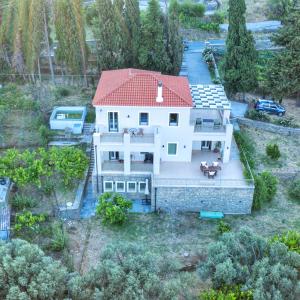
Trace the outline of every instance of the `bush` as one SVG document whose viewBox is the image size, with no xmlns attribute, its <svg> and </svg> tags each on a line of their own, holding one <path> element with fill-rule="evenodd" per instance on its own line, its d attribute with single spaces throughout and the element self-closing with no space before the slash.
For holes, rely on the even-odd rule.
<svg viewBox="0 0 300 300">
<path fill-rule="evenodd" d="M 100 196 L 98 204 L 96 208 L 96 213 L 101 217 L 102 217 L 104 223 L 117 224 L 123 224 L 127 218 L 128 209 L 132 207 L 132 201 L 126 199 L 122 196 L 120 194 L 114 193 L 110 193 L 106 192 Z"/>
<path fill-rule="evenodd" d="M 239 232 L 235 233 L 226 233 L 220 236 L 219 241 L 213 243 L 209 246 L 207 259 L 199 266 L 198 271 L 202 280 L 209 279 L 212 283 L 214 289 L 221 289 L 228 286 L 234 286 L 239 285 L 242 290 L 249 291 L 253 290 L 253 298 L 258 300 L 267 299 L 297 299 L 298 274 L 298 270 L 300 263 L 300 255 L 294 252 L 288 250 L 288 247 L 280 242 L 270 243 L 263 238 L 254 234 L 248 229 L 243 229 Z M 214 298 L 217 299 L 240 299 L 238 298 Z"/>
<path fill-rule="evenodd" d="M 221 220 L 218 225 L 218 233 L 221 234 L 225 233 L 226 232 L 230 232 L 231 230 L 231 226 L 227 223 L 222 220 Z"/>
<path fill-rule="evenodd" d="M 265 122 L 270 122 L 270 117 L 266 114 L 265 113 L 260 111 L 256 111 L 255 109 L 249 109 L 251 110 L 247 110 L 245 114 L 245 117 L 250 119 Z"/>
<path fill-rule="evenodd" d="M 95 121 L 96 116 L 95 109 L 91 109 L 93 110 L 89 110 L 86 116 L 85 122 L 90 123 L 94 123 Z"/>
<path fill-rule="evenodd" d="M 210 17 L 211 22 L 214 23 L 219 24 L 223 24 L 225 21 L 225 13 L 223 12 L 218 11 L 216 12 L 212 15 Z"/>
<path fill-rule="evenodd" d="M 62 227 L 63 225 L 59 222 L 54 222 L 52 225 L 52 234 L 53 236 L 50 245 L 50 249 L 54 251 L 62 251 L 66 246 L 67 242 L 67 238 Z"/>
<path fill-rule="evenodd" d="M 291 118 L 283 118 L 277 119 L 273 121 L 274 124 L 286 127 L 296 128 L 299 127 L 296 123 L 295 125 L 295 121 L 294 119 L 290 117 Z"/>
<path fill-rule="evenodd" d="M 192 3 L 194 2 L 188 1 L 184 1 L 183 3 L 178 5 L 179 6 L 178 11 L 179 14 L 185 16 L 192 17 L 196 17 L 200 18 L 204 16 L 205 8 L 206 7 L 202 4 Z"/>
<path fill-rule="evenodd" d="M 266 153 L 270 158 L 274 160 L 278 160 L 280 158 L 281 154 L 279 148 L 277 144 L 268 144 L 266 147 Z"/>
<path fill-rule="evenodd" d="M 19 231 L 24 230 L 37 231 L 39 228 L 40 223 L 44 222 L 46 219 L 45 215 L 41 214 L 37 215 L 33 215 L 30 211 L 25 211 L 22 213 L 17 213 L 16 215 L 14 229 L 17 232 L 21 232 Z"/>
<path fill-rule="evenodd" d="M 276 193 L 277 189 L 277 184 L 278 182 L 275 176 L 274 176 L 268 172 L 264 172 L 261 174 L 256 176 L 255 179 L 255 187 L 253 199 L 253 209 L 257 210 L 261 208 L 264 203 L 269 202 L 273 199 Z"/>
<path fill-rule="evenodd" d="M 243 291 L 241 290 L 240 286 L 236 285 L 237 286 L 225 287 L 224 287 L 218 290 L 211 289 L 200 294 L 200 300 L 252 300 L 253 298 L 253 291 L 249 290 Z"/>
<path fill-rule="evenodd" d="M 39 132 L 41 139 L 41 143 L 43 146 L 47 146 L 50 138 L 52 134 L 48 127 L 44 125 L 41 125 L 39 128 Z"/>
<path fill-rule="evenodd" d="M 16 210 L 23 210 L 27 208 L 32 208 L 36 206 L 37 205 L 37 201 L 33 198 L 29 196 L 27 196 L 20 194 L 16 194 L 12 199 L 12 207 Z"/>
<path fill-rule="evenodd" d="M 293 181 L 290 185 L 288 191 L 290 197 L 296 200 L 300 201 L 300 179 L 297 179 Z"/>
<path fill-rule="evenodd" d="M 71 92 L 68 88 L 64 87 L 57 87 L 55 91 L 55 95 L 56 99 L 59 99 L 61 97 L 66 97 L 70 95 L 71 93 Z"/>
<path fill-rule="evenodd" d="M 290 251 L 292 251 L 296 252 L 300 254 L 300 232 L 290 230 L 292 231 L 289 231 L 280 235 L 276 235 L 271 239 L 270 243 L 278 242 L 282 243 L 286 245 Z"/>
</svg>

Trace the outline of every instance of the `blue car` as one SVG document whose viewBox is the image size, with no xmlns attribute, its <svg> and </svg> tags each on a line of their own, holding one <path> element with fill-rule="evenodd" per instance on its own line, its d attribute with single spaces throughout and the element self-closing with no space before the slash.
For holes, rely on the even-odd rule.
<svg viewBox="0 0 300 300">
<path fill-rule="evenodd" d="M 284 107 L 272 100 L 258 99 L 255 104 L 255 108 L 257 111 L 261 111 L 266 112 L 271 114 L 275 114 L 279 116 L 283 116 L 284 115 L 286 111 Z"/>
</svg>

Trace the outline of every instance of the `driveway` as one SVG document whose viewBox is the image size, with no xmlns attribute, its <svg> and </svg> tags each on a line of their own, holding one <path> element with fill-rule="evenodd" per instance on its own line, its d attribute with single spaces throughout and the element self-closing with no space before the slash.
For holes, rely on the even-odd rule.
<svg viewBox="0 0 300 300">
<path fill-rule="evenodd" d="M 212 84 L 212 83 L 210 75 L 207 64 L 206 63 L 202 57 L 202 53 L 205 47 L 205 43 L 203 42 L 189 42 L 188 45 L 189 45 L 189 49 L 188 50 L 184 52 L 183 60 L 185 65 L 186 65 L 188 74 L 188 79 L 190 84 Z"/>
</svg>

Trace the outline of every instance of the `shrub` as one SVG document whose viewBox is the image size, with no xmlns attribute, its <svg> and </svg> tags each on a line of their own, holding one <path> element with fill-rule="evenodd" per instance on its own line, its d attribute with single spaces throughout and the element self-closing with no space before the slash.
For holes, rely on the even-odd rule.
<svg viewBox="0 0 300 300">
<path fill-rule="evenodd" d="M 27 208 L 32 208 L 36 206 L 37 205 L 37 201 L 33 198 L 29 196 L 27 196 L 20 194 L 16 194 L 12 199 L 12 203 L 11 203 L 13 208 L 17 210 L 23 210 Z"/>
<path fill-rule="evenodd" d="M 218 11 L 216 12 L 212 15 L 210 17 L 211 22 L 214 23 L 219 24 L 223 24 L 225 21 L 225 13 L 223 12 Z"/>
<path fill-rule="evenodd" d="M 255 109 L 249 109 L 251 110 L 247 110 L 245 114 L 245 117 L 250 119 L 264 122 L 270 122 L 270 117 L 266 114 L 264 112 L 253 110 Z"/>
<path fill-rule="evenodd" d="M 39 132 L 41 139 L 41 143 L 43 146 L 47 146 L 50 138 L 52 134 L 48 127 L 44 125 L 41 125 L 39 128 Z"/>
<path fill-rule="evenodd" d="M 54 222 L 52 225 L 52 235 L 53 235 L 50 246 L 50 249 L 54 251 L 61 251 L 66 247 L 67 241 L 67 237 L 62 227 L 63 225 L 59 222 Z"/>
<path fill-rule="evenodd" d="M 191 17 L 196 17 L 200 18 L 203 17 L 205 10 L 205 6 L 202 4 L 192 3 L 194 2 L 188 1 L 184 1 L 183 3 L 178 5 L 179 7 L 178 11 L 180 15 Z"/>
<path fill-rule="evenodd" d="M 266 153 L 270 158 L 274 160 L 278 160 L 280 158 L 281 154 L 279 148 L 277 144 L 268 144 L 266 147 Z"/>
<path fill-rule="evenodd" d="M 226 233 L 220 236 L 219 241 L 209 244 L 207 260 L 199 266 L 198 270 L 200 277 L 204 280 L 210 279 L 214 289 L 221 289 L 227 286 L 234 286 L 239 285 L 242 290 L 253 291 L 253 298 L 258 300 L 263 299 L 297 299 L 298 272 L 297 269 L 300 264 L 300 255 L 287 249 L 289 248 L 280 242 L 270 243 L 261 237 L 254 234 L 248 229 L 243 229 L 239 232 L 235 233 Z M 239 299 L 237 298 L 224 298 L 227 299 Z"/>
<path fill-rule="evenodd" d="M 296 128 L 299 127 L 297 124 L 296 125 L 294 119 L 290 117 L 291 118 L 285 118 L 275 119 L 273 122 L 274 124 L 286 127 Z"/>
<path fill-rule="evenodd" d="M 278 182 L 277 178 L 270 173 L 271 172 L 263 171 L 260 176 L 264 182 L 265 188 L 266 186 L 267 194 L 266 201 L 270 202 L 275 196 L 277 191 L 277 186 Z"/>
<path fill-rule="evenodd" d="M 89 110 L 86 116 L 85 122 L 86 121 L 88 123 L 93 123 L 95 122 L 96 114 L 94 109 L 90 110 Z"/>
<path fill-rule="evenodd" d="M 231 231 L 231 226 L 227 223 L 222 220 L 221 220 L 218 225 L 218 232 L 219 234 L 223 234 L 223 233 Z"/>
<path fill-rule="evenodd" d="M 278 242 L 282 243 L 286 245 L 290 251 L 294 251 L 300 254 L 300 232 L 290 230 L 292 231 L 289 231 L 280 235 L 276 235 L 271 239 L 271 243 Z"/>
<path fill-rule="evenodd" d="M 278 182 L 275 176 L 274 176 L 268 172 L 263 172 L 262 174 L 255 176 L 255 187 L 253 199 L 253 209 L 257 210 L 261 208 L 264 203 L 269 202 L 273 199 L 276 193 L 277 189 L 277 184 Z"/>
<path fill-rule="evenodd" d="M 45 215 L 41 214 L 37 215 L 33 215 L 30 211 L 25 211 L 22 213 L 17 213 L 16 215 L 14 229 L 17 233 L 18 232 L 22 230 L 26 230 L 37 231 L 39 228 L 39 224 L 45 221 L 46 219 Z"/>
<path fill-rule="evenodd" d="M 293 181 L 290 185 L 288 191 L 290 197 L 296 200 L 300 201 L 300 179 L 297 179 Z"/>
<path fill-rule="evenodd" d="M 55 96 L 58 100 L 61 97 L 66 97 L 70 95 L 71 93 L 71 92 L 68 88 L 64 87 L 57 87 L 55 91 Z"/>
<path fill-rule="evenodd" d="M 122 196 L 120 194 L 114 193 L 110 193 L 106 192 L 100 196 L 98 204 L 96 208 L 96 213 L 101 217 L 102 217 L 104 223 L 117 224 L 123 224 L 127 218 L 128 209 L 132 207 L 132 201 L 126 199 Z"/>
<path fill-rule="evenodd" d="M 218 290 L 211 289 L 200 294 L 200 300 L 252 300 L 253 298 L 253 291 L 249 290 L 242 291 L 239 285 L 235 285 L 237 286 L 225 287 L 224 287 Z"/>
</svg>

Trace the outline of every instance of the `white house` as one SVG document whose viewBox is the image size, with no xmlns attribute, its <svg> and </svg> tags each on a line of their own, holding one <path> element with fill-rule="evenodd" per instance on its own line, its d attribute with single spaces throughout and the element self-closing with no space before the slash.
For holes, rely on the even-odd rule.
<svg viewBox="0 0 300 300">
<path fill-rule="evenodd" d="M 240 187 L 245 185 L 239 160 L 231 162 L 230 158 L 233 128 L 229 121 L 230 111 L 230 104 L 221 85 L 190 85 L 185 77 L 169 76 L 156 72 L 133 69 L 121 69 L 123 70 L 103 71 L 93 102 L 96 112 L 96 131 L 94 135 L 95 164 L 93 177 L 97 192 L 110 191 L 125 193 L 133 198 L 149 197 L 153 208 L 170 206 L 175 208 L 189 210 L 197 210 L 201 208 L 209 208 L 196 201 L 200 197 L 195 195 L 195 204 L 179 203 L 170 204 L 165 195 L 168 187 L 175 191 L 182 192 L 183 188 L 197 188 L 197 193 L 205 187 L 232 187 L 236 185 Z M 200 169 L 200 164 L 204 161 L 208 164 L 217 163 L 222 167 L 213 179 L 209 179 Z M 163 193 L 164 197 L 158 197 L 158 193 Z"/>
</svg>

